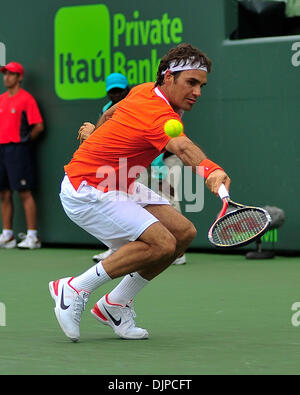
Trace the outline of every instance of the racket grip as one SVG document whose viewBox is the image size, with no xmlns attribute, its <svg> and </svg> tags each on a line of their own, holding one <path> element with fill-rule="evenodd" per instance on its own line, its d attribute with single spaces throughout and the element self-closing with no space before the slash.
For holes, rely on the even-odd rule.
<svg viewBox="0 0 300 395">
<path fill-rule="evenodd" d="M 225 198 L 229 197 L 229 193 L 226 188 L 224 184 L 220 184 L 222 185 L 220 186 L 218 191 L 219 197 L 223 200 Z"/>
</svg>

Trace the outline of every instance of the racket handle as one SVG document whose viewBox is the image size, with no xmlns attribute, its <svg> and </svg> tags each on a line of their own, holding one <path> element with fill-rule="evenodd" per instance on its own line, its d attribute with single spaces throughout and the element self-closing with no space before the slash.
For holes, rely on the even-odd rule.
<svg viewBox="0 0 300 395">
<path fill-rule="evenodd" d="M 226 188 L 224 184 L 220 184 L 222 185 L 220 186 L 218 191 L 219 197 L 223 200 L 225 198 L 229 197 L 229 193 Z"/>
</svg>

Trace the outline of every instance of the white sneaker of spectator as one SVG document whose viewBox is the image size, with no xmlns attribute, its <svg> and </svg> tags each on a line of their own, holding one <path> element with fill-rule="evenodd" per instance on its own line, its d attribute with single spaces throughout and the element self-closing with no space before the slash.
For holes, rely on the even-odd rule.
<svg viewBox="0 0 300 395">
<path fill-rule="evenodd" d="M 1 233 L 0 236 L 0 248 L 7 248 L 5 249 L 15 248 L 17 243 L 15 237 L 13 235 L 8 237 L 9 236 L 5 236 L 4 233 Z"/>
<path fill-rule="evenodd" d="M 41 248 L 41 244 L 40 240 L 38 236 L 31 235 L 29 234 L 19 233 L 18 237 L 22 240 L 21 242 L 17 244 L 18 248 L 25 249 L 34 249 Z"/>
</svg>

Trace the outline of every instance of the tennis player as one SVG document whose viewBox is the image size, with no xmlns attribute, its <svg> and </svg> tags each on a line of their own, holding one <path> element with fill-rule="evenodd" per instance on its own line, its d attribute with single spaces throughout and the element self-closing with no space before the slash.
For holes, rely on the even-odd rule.
<svg viewBox="0 0 300 395">
<path fill-rule="evenodd" d="M 55 314 L 64 333 L 74 342 L 78 341 L 80 336 L 80 318 L 91 293 L 112 279 L 125 276 L 116 287 L 97 302 L 90 313 L 101 323 L 110 326 L 119 337 L 127 339 L 145 339 L 149 337 L 148 330 L 136 326 L 132 300 L 137 294 L 187 249 L 196 234 L 194 225 L 160 196 L 135 180 L 140 171 L 148 167 L 157 156 L 166 150 L 174 153 L 187 165 L 191 166 L 205 178 L 208 189 L 216 194 L 222 182 L 229 190 L 230 180 L 222 167 L 208 159 L 201 149 L 184 134 L 172 139 L 163 131 L 164 124 L 170 119 L 175 119 L 181 122 L 180 112 L 191 110 L 201 95 L 201 90 L 207 82 L 207 75 L 211 69 L 211 61 L 204 53 L 189 44 L 181 44 L 168 52 L 162 59 L 159 66 L 156 83 L 146 83 L 134 87 L 124 99 L 110 108 L 104 115 L 99 127 L 82 143 L 65 169 L 66 174 L 62 182 L 60 196 L 63 207 L 68 217 L 78 225 L 110 248 L 117 250 L 112 255 L 96 264 L 80 275 L 73 277 L 66 277 L 49 283 L 50 293 L 55 302 Z"/>
</svg>

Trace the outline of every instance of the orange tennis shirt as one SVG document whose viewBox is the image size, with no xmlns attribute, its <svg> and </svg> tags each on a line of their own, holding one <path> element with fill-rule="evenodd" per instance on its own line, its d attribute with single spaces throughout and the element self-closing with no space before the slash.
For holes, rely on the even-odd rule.
<svg viewBox="0 0 300 395">
<path fill-rule="evenodd" d="M 80 146 L 73 156 L 72 160 L 64 168 L 73 186 L 77 190 L 83 181 L 92 186 L 106 192 L 110 190 L 119 190 L 130 192 L 129 188 L 136 178 L 160 153 L 165 151 L 165 147 L 171 138 L 165 134 L 163 127 L 166 121 L 170 119 L 175 119 L 181 122 L 181 118 L 173 109 L 158 87 L 155 88 L 154 83 L 144 83 L 133 88 L 124 100 L 119 102 L 116 110 L 111 118 L 93 132 Z"/>
</svg>

